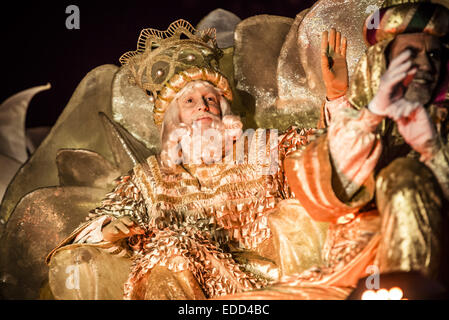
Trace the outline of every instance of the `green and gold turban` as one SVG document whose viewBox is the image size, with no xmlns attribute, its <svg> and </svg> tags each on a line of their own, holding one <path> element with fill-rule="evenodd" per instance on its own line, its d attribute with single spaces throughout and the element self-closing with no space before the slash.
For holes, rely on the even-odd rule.
<svg viewBox="0 0 449 320">
<path fill-rule="evenodd" d="M 423 32 L 441 38 L 443 42 L 448 43 L 449 27 L 449 10 L 444 6 L 440 4 L 421 0 L 401 0 L 391 1 L 385 1 L 383 8 L 369 16 L 364 26 L 364 39 L 369 46 L 373 45 L 384 40 L 393 39 L 397 34 L 412 33 L 419 33 Z"/>
</svg>

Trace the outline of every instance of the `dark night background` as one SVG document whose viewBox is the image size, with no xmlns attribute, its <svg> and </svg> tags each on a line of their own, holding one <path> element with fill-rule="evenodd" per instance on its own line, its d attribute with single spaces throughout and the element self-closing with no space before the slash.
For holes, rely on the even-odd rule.
<svg viewBox="0 0 449 320">
<path fill-rule="evenodd" d="M 250 0 L 214 0 L 210 1 L 198 0 L 186 0 L 132 1 L 113 2 L 101 0 L 89 1 L 67 1 L 14 1 L 1 9 L 1 55 L 3 79 L 0 99 L 1 103 L 10 96 L 31 87 L 51 83 L 53 89 L 39 94 L 32 100 L 27 116 L 26 127 L 52 126 L 55 122 L 83 77 L 94 68 L 104 64 L 119 64 L 118 59 L 123 53 L 135 49 L 140 31 L 145 28 L 154 28 L 165 30 L 171 22 L 181 18 L 186 19 L 195 26 L 211 11 L 217 8 L 221 8 L 231 11 L 242 19 L 259 14 L 267 14 L 284 16 L 294 18 L 299 12 L 313 4 L 315 0 L 278 0 L 272 1 Z M 80 30 L 68 30 L 64 25 L 69 15 L 65 13 L 66 7 L 73 4 L 80 8 Z"/>
</svg>

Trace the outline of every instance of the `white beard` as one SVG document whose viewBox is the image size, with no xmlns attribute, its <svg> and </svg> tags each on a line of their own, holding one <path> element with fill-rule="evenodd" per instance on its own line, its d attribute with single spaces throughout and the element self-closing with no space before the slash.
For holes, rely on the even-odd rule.
<svg viewBox="0 0 449 320">
<path fill-rule="evenodd" d="M 169 133 L 167 141 L 163 141 L 163 145 L 161 155 L 162 165 L 170 167 L 181 164 L 203 164 L 222 163 L 225 155 L 232 148 L 233 144 L 242 134 L 242 124 L 238 116 L 224 116 L 223 120 L 214 118 L 212 124 L 206 129 L 202 129 L 199 123 L 195 122 L 190 126 L 182 123 Z"/>
</svg>

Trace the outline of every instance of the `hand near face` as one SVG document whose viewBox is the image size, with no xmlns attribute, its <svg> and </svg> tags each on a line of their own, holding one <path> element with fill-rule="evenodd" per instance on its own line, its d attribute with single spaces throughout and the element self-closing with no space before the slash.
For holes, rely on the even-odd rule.
<svg viewBox="0 0 449 320">
<path fill-rule="evenodd" d="M 347 91 L 349 82 L 348 77 L 348 68 L 346 59 L 347 43 L 346 36 L 342 40 L 341 33 L 332 28 L 329 34 L 327 31 L 322 33 L 321 58 L 321 63 L 323 79 L 326 87 L 326 95 L 329 100 L 333 100 L 345 95 Z"/>
<path fill-rule="evenodd" d="M 416 73 L 413 77 L 404 79 L 404 83 L 398 86 L 397 93 L 410 101 L 416 101 L 425 106 L 432 101 L 433 96 L 434 97 L 440 75 L 442 64 L 443 51 L 441 43 L 437 37 L 424 33 L 407 33 L 396 36 L 391 43 L 388 50 L 388 60 L 392 61 L 405 51 L 409 51 L 411 55 L 408 59 L 416 69 Z"/>
<path fill-rule="evenodd" d="M 382 76 L 380 80 L 379 88 L 375 96 L 368 106 L 368 109 L 372 112 L 378 115 L 391 118 L 395 120 L 403 116 L 407 116 L 411 111 L 419 105 L 419 102 L 408 102 L 403 97 L 404 92 L 397 89 L 403 81 L 415 75 L 417 70 L 412 66 L 411 57 L 411 52 L 406 50 L 392 60 L 386 72 Z M 407 110 L 402 108 L 407 105 Z"/>
<path fill-rule="evenodd" d="M 421 155 L 421 160 L 424 161 L 433 155 L 435 146 L 436 134 L 434 126 L 423 105 L 418 101 L 411 101 L 405 98 L 404 96 L 407 85 L 411 82 L 417 71 L 412 62 L 412 52 L 405 50 L 392 60 L 387 70 L 381 78 L 379 88 L 374 98 L 369 104 L 368 109 L 378 115 L 393 119 L 398 124 L 398 129 L 406 142 L 408 144 Z"/>
<path fill-rule="evenodd" d="M 102 231 L 103 239 L 110 242 L 114 242 L 139 234 L 143 234 L 146 232 L 134 223 L 129 217 L 124 217 L 114 220 L 105 226 Z"/>
</svg>

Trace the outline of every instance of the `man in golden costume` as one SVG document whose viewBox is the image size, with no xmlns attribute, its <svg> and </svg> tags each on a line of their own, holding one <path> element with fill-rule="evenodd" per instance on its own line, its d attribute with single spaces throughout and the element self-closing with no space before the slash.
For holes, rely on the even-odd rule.
<svg viewBox="0 0 449 320">
<path fill-rule="evenodd" d="M 155 100 L 154 120 L 160 131 L 162 143 L 161 153 L 134 167 L 131 173 L 120 178 L 116 187 L 92 214 L 90 220 L 78 228 L 49 255 L 49 281 L 54 297 L 61 299 L 204 299 L 261 288 L 283 276 L 295 274 L 321 262 L 321 248 L 327 225 L 313 222 L 293 197 L 280 165 L 288 153 L 307 143 L 316 130 L 300 130 L 293 128 L 278 137 L 275 132 L 258 129 L 250 135 L 242 134 L 242 122 L 229 111 L 232 93 L 228 80 L 216 69 L 220 52 L 210 32 L 194 33 L 192 27 L 182 20 L 171 25 L 166 33 L 150 29 L 142 31 L 137 51 L 125 54 L 121 59 L 122 63 L 130 66 L 133 74 L 132 80 Z M 68 270 L 75 270 L 79 285 L 67 285 Z M 211 141 L 211 129 L 218 133 Z"/>
<path fill-rule="evenodd" d="M 240 138 L 242 125 L 230 112 L 231 86 L 218 69 L 219 51 L 210 32 L 198 33 L 184 21 L 175 23 L 165 32 L 149 29 L 142 31 L 137 51 L 122 56 L 123 69 L 114 76 L 113 99 L 114 118 L 136 137 L 153 136 L 144 130 L 135 130 L 135 120 L 148 119 L 146 103 L 154 103 L 154 121 L 162 141 L 162 152 L 155 156 L 137 158 L 135 148 L 116 126 L 109 127 L 129 157 L 116 157 L 121 168 L 132 159 L 134 170 L 119 179 L 116 187 L 92 214 L 88 222 L 80 226 L 48 256 L 50 288 L 56 299 L 198 299 L 224 297 L 235 299 L 345 299 L 370 265 L 377 265 L 381 272 L 417 270 L 437 278 L 443 251 L 442 229 L 447 209 L 447 107 L 444 103 L 448 83 L 445 56 L 448 22 L 446 8 L 430 5 L 389 3 L 381 12 L 379 29 L 366 30 L 365 37 L 371 46 L 355 71 L 347 102 L 348 73 L 345 44 L 339 33 L 332 32 L 328 40 L 324 36 L 323 75 L 328 101 L 322 110 L 319 128 L 330 125 L 326 135 L 320 136 L 323 131 L 290 129 L 279 137 L 257 129 L 252 139 Z M 297 61 L 295 46 L 286 45 L 302 40 L 309 27 L 316 30 L 317 10 L 328 19 L 333 1 L 322 1 L 309 11 L 299 14 L 293 25 L 285 19 L 267 19 L 287 34 L 276 65 L 258 77 L 257 59 L 243 51 L 266 46 L 258 37 L 248 46 L 248 37 L 236 36 L 235 75 L 241 86 L 254 93 L 258 107 L 277 103 L 282 124 L 293 118 L 284 114 L 308 108 L 301 100 L 317 102 L 312 89 L 304 92 L 302 76 L 307 75 L 306 85 L 316 89 L 320 81 L 310 66 L 316 54 L 300 56 L 303 69 L 298 76 L 286 61 Z M 34 212 L 27 209 L 43 203 L 51 218 L 57 210 L 43 201 L 32 203 L 33 194 L 18 205 L 18 227 Z M 83 170 L 58 168 L 61 185 L 91 182 Z M 264 22 L 267 17 L 259 16 L 242 23 L 237 33 L 252 35 L 251 28 L 260 29 L 253 21 Z M 425 50 L 418 45 L 408 57 L 401 44 L 401 36 L 416 38 L 402 41 L 415 44 L 426 43 Z M 422 57 L 423 52 L 440 62 L 432 72 L 427 72 Z M 267 90 L 268 73 L 272 68 L 276 72 L 277 90 Z M 93 179 L 95 187 L 107 181 L 117 170 L 109 170 L 106 175 Z M 58 165 L 75 155 L 64 149 L 58 155 Z M 258 123 L 273 122 L 268 111 L 259 113 Z M 302 118 L 301 123 L 310 126 L 317 121 L 315 114 Z M 48 190 L 53 198 L 72 190 L 62 188 Z M 81 197 L 76 208 L 78 214 L 90 202 Z M 211 130 L 220 133 L 218 146 L 209 139 Z M 78 149 L 78 163 L 90 154 Z M 146 112 L 122 113 L 121 106 L 133 109 Z M 192 140 L 208 148 L 196 150 Z M 125 100 L 127 94 L 140 99 Z M 357 14 L 357 1 L 351 8 Z M 314 49 L 308 42 L 302 48 Z M 299 93 L 300 100 L 290 97 Z M 72 212 L 60 206 L 59 211 Z M 395 86 L 405 78 L 405 84 Z"/>
<path fill-rule="evenodd" d="M 139 51 L 148 63 L 138 63 L 130 56 L 124 56 L 122 67 L 108 65 L 100 66 L 88 73 L 80 83 L 62 114 L 48 136 L 19 171 L 8 187 L 0 207 L 0 261 L 1 295 L 8 298 L 33 299 L 46 297 L 48 277 L 48 267 L 45 263 L 46 255 L 84 222 L 88 211 L 98 206 L 106 193 L 114 188 L 113 179 L 125 174 L 152 155 L 160 155 L 161 166 L 164 165 L 161 150 L 161 127 L 154 123 L 155 102 L 161 103 L 153 93 L 161 90 L 172 77 L 194 66 L 217 70 L 213 44 L 201 51 L 168 46 L 168 40 L 164 50 L 161 45 L 162 39 L 171 38 L 180 25 L 192 34 L 196 32 L 184 22 L 171 25 L 166 33 L 145 30 L 142 39 L 148 40 L 139 43 Z M 216 21 L 207 25 L 217 27 L 217 39 L 223 55 L 218 62 L 220 72 L 226 76 L 233 93 L 232 113 L 240 116 L 245 128 L 275 128 L 284 133 L 292 125 L 302 128 L 316 127 L 325 95 L 324 83 L 321 78 L 319 49 L 321 32 L 336 26 L 349 40 L 347 73 L 352 74 L 356 63 L 366 48 L 361 35 L 347 21 L 357 24 L 365 19 L 365 10 L 374 5 L 380 5 L 383 0 L 319 0 L 311 7 L 298 14 L 295 19 L 270 15 L 259 15 L 243 20 L 236 25 L 235 15 L 230 19 L 232 27 L 224 31 Z M 276 255 L 258 254 L 265 259 L 248 258 L 248 253 L 231 247 L 222 249 L 233 254 L 233 260 L 246 270 L 257 274 L 254 261 L 266 261 L 267 257 L 273 261 L 270 280 L 279 276 L 299 272 L 311 266 L 320 264 L 323 234 L 310 238 L 313 232 L 288 232 L 279 238 L 277 230 L 291 230 L 287 227 L 273 226 L 277 214 L 265 212 L 275 246 Z M 115 267 L 90 269 L 94 278 L 118 278 L 114 285 L 107 281 L 87 282 L 96 293 L 64 296 L 55 287 L 54 267 L 50 279 L 56 298 L 123 298 L 123 283 L 128 279 L 130 259 L 115 255 L 116 259 L 104 264 Z M 71 282 L 65 285 L 64 281 L 74 280 L 79 271 L 91 261 L 89 251 L 99 244 L 92 243 L 95 237 L 81 237 L 54 255 L 53 262 L 76 247 L 86 254 L 77 256 L 78 260 L 59 268 L 62 289 L 78 287 Z M 282 196 L 274 201 L 289 212 L 303 210 L 288 189 L 288 182 L 272 188 Z M 296 149 L 296 143 L 290 143 L 293 135 L 300 146 L 307 140 L 292 129 L 289 134 L 280 136 L 280 172 L 282 173 L 283 153 Z M 216 122 L 211 129 L 222 130 L 231 115 L 223 111 L 222 125 Z M 304 224 L 291 222 L 294 228 L 307 230 L 309 217 L 304 213 Z M 224 33 L 234 35 L 234 41 L 222 43 L 219 35 Z M 331 118 L 328 110 L 324 109 L 320 128 Z M 209 91 L 217 99 L 215 89 L 198 87 L 190 81 L 199 90 Z M 220 238 L 221 230 L 214 228 L 212 236 Z M 277 221 L 289 223 L 290 219 L 285 214 Z M 226 91 L 224 87 L 212 82 L 213 87 Z M 196 28 L 202 31 L 204 24 L 205 18 Z M 173 132 L 182 132 L 185 128 L 173 128 Z M 277 175 L 276 181 L 285 181 L 284 177 Z M 164 145 L 176 144 L 176 139 Z M 254 151 L 249 158 L 256 159 Z M 167 111 L 163 116 L 175 114 Z M 295 257 L 289 253 L 301 253 Z M 89 277 L 80 277 L 81 282 Z M 251 184 L 244 190 L 251 190 Z M 124 261 L 114 265 L 114 261 Z"/>
<path fill-rule="evenodd" d="M 329 90 L 326 109 L 331 111 L 331 121 L 326 134 L 313 141 L 303 150 L 295 151 L 287 157 L 284 163 L 286 175 L 292 190 L 309 215 L 316 221 L 330 223 L 323 251 L 324 264 L 298 275 L 286 278 L 269 288 L 254 292 L 235 295 L 230 297 L 234 299 L 298 299 L 345 298 L 360 279 L 371 274 L 369 266 L 377 267 L 381 275 L 394 272 L 417 272 L 447 285 L 445 274 L 447 270 L 447 221 L 449 193 L 449 122 L 448 111 L 449 63 L 448 59 L 449 11 L 447 7 L 425 1 L 387 1 L 379 12 L 380 24 L 374 28 L 365 27 L 364 35 L 369 48 L 358 64 L 347 97 L 345 90 Z M 323 66 L 327 65 L 328 56 L 339 49 L 331 46 L 329 51 L 324 41 Z M 341 73 L 341 64 L 335 64 L 336 74 Z M 372 25 L 372 16 L 367 19 L 367 26 Z"/>
</svg>

